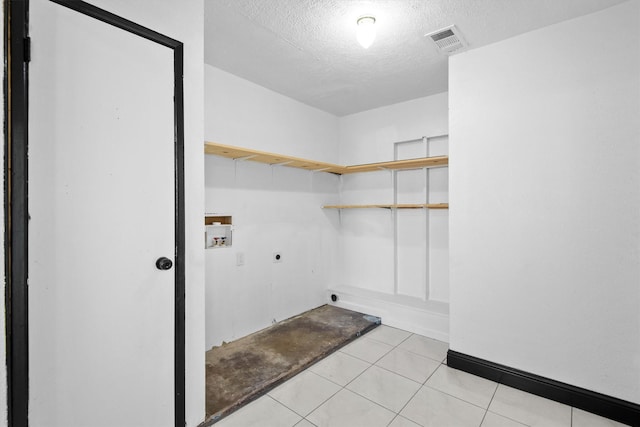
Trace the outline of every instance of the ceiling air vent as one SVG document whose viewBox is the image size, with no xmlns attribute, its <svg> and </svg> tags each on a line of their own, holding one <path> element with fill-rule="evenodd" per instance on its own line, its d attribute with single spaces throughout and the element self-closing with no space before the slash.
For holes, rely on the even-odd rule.
<svg viewBox="0 0 640 427">
<path fill-rule="evenodd" d="M 427 37 L 433 41 L 439 51 L 448 55 L 461 50 L 467 46 L 459 31 L 454 24 L 447 27 L 425 35 Z"/>
</svg>

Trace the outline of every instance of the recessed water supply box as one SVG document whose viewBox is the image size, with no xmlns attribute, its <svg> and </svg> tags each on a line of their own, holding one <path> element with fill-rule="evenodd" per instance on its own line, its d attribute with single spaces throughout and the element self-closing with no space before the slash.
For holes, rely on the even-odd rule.
<svg viewBox="0 0 640 427">
<path fill-rule="evenodd" d="M 219 214 L 205 214 L 205 249 L 215 249 L 231 247 L 232 245 L 232 235 L 233 229 L 232 216 Z"/>
</svg>

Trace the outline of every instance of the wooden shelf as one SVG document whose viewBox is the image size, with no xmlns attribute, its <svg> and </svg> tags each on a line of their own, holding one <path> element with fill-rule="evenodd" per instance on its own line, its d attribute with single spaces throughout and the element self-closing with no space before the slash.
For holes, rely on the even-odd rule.
<svg viewBox="0 0 640 427">
<path fill-rule="evenodd" d="M 233 159 L 241 159 L 274 165 L 280 165 L 308 170 L 315 171 L 324 171 L 339 174 L 341 174 L 344 168 L 343 166 L 293 157 L 255 150 L 224 145 L 212 142 L 205 142 L 205 153 Z"/>
<path fill-rule="evenodd" d="M 368 172 L 383 170 L 399 170 L 423 168 L 442 167 L 448 165 L 448 156 L 429 157 L 394 161 L 348 166 L 344 166 L 328 163 L 315 161 L 289 156 L 255 150 L 230 146 L 212 142 L 205 142 L 205 153 L 233 159 L 239 159 L 252 161 L 274 165 L 280 165 L 314 171 L 321 171 L 333 173 L 338 175 L 355 173 Z"/>
<path fill-rule="evenodd" d="M 342 173 L 344 174 L 366 172 L 385 170 L 399 170 L 425 168 L 442 167 L 448 165 L 448 156 L 438 156 L 436 157 L 430 157 L 392 161 L 368 164 L 348 166 L 345 167 Z"/>
<path fill-rule="evenodd" d="M 231 225 L 232 223 L 232 216 L 227 215 L 215 214 L 205 214 L 204 220 L 204 224 L 207 225 L 214 225 L 214 223 L 220 223 L 215 225 Z"/>
<path fill-rule="evenodd" d="M 386 204 L 364 205 L 326 205 L 322 208 L 329 209 L 364 209 L 375 208 L 398 209 L 448 209 L 449 207 L 448 203 L 441 203 L 437 204 Z"/>
</svg>

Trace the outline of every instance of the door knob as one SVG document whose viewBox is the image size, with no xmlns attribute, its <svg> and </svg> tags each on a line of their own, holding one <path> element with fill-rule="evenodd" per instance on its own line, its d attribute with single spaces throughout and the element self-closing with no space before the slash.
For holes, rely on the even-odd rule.
<svg viewBox="0 0 640 427">
<path fill-rule="evenodd" d="M 161 257 L 157 259 L 156 264 L 157 269 L 162 270 L 167 270 L 171 269 L 173 264 L 171 260 L 165 257 Z"/>
</svg>

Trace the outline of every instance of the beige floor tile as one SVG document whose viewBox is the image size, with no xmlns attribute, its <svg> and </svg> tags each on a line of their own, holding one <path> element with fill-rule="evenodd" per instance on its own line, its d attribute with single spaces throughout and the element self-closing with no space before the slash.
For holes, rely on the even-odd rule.
<svg viewBox="0 0 640 427">
<path fill-rule="evenodd" d="M 423 386 L 402 411 L 400 415 L 423 426 L 446 427 L 479 427 L 486 410 L 426 386 Z"/>
<path fill-rule="evenodd" d="M 270 397 L 266 395 L 251 403 L 215 424 L 216 427 L 288 427 L 293 426 L 302 419 L 299 415 L 287 408 Z"/>
<path fill-rule="evenodd" d="M 384 407 L 397 413 L 405 406 L 421 386 L 421 384 L 376 366 L 372 366 L 348 385 L 348 389 Z"/>
<path fill-rule="evenodd" d="M 341 352 L 337 352 L 307 369 L 313 372 L 324 377 L 337 384 L 343 386 L 347 384 L 363 372 L 371 365 L 365 361 Z"/>
<path fill-rule="evenodd" d="M 417 382 L 424 383 L 429 377 L 441 364 L 437 361 L 399 348 L 395 348 L 379 360 L 375 365 L 379 366 Z"/>
<path fill-rule="evenodd" d="M 482 378 L 441 364 L 434 374 L 427 380 L 426 385 L 468 402 L 486 409 L 489 405 L 497 387 L 497 383 Z"/>
<path fill-rule="evenodd" d="M 374 363 L 394 348 L 393 346 L 376 340 L 369 339 L 365 336 L 342 348 L 340 351 L 370 363 Z"/>
<path fill-rule="evenodd" d="M 389 426 L 390 427 L 421 427 L 420 425 L 413 422 L 403 417 L 398 415 L 392 422 Z"/>
<path fill-rule="evenodd" d="M 269 393 L 270 396 L 293 411 L 302 416 L 306 416 L 308 414 L 340 390 L 340 386 L 310 371 L 305 371 L 289 380 Z"/>
<path fill-rule="evenodd" d="M 481 427 L 526 427 L 526 425 L 519 423 L 515 421 L 502 416 L 491 412 L 487 412 L 483 421 Z"/>
<path fill-rule="evenodd" d="M 397 346 L 411 335 L 411 333 L 400 329 L 398 329 L 383 325 L 380 325 L 372 331 L 366 334 L 367 338 L 376 340 L 393 346 Z"/>
<path fill-rule="evenodd" d="M 405 350 L 442 362 L 446 357 L 448 349 L 448 344 L 444 342 L 414 334 L 399 345 L 398 348 Z"/>
<path fill-rule="evenodd" d="M 559 427 L 570 427 L 571 423 L 571 407 L 566 405 L 528 393 L 500 384 L 489 407 L 490 411 L 530 426 Z"/>
<path fill-rule="evenodd" d="M 309 415 L 307 419 L 318 427 L 387 427 L 396 414 L 346 389 L 343 389 Z"/>
<path fill-rule="evenodd" d="M 626 425 L 597 415 L 581 410 L 577 408 L 572 408 L 572 427 L 621 427 Z"/>
</svg>

